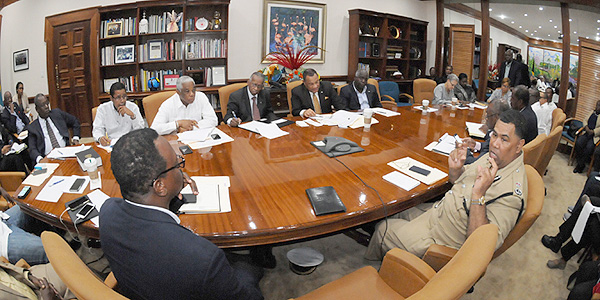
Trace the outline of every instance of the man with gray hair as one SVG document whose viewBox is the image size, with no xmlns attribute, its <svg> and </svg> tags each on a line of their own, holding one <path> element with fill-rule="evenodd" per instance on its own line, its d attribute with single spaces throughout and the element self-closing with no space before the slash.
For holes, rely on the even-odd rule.
<svg viewBox="0 0 600 300">
<path fill-rule="evenodd" d="M 151 128 L 158 132 L 160 135 L 164 135 L 192 130 L 195 128 L 207 128 L 217 126 L 218 120 L 214 110 L 205 94 L 196 90 L 195 83 L 191 77 L 187 76 L 181 76 L 176 83 L 177 92 L 172 96 L 163 102 L 159 109 L 151 126 Z"/>
<path fill-rule="evenodd" d="M 368 72 L 364 69 L 360 69 L 356 71 L 353 82 L 341 88 L 340 97 L 348 110 L 364 110 L 365 108 L 376 107 L 382 107 L 378 93 L 375 86 L 367 83 L 368 77 Z"/>
<path fill-rule="evenodd" d="M 436 86 L 434 90 L 434 97 L 431 103 L 434 105 L 451 103 L 452 99 L 454 96 L 454 89 L 457 84 L 459 80 L 457 75 L 453 74 L 448 74 L 446 83 L 441 83 Z"/>
<path fill-rule="evenodd" d="M 237 127 L 242 122 L 247 122 L 264 118 L 270 121 L 277 119 L 277 117 L 273 111 L 270 100 L 270 91 L 264 88 L 265 75 L 261 72 L 253 72 L 247 82 L 248 85 L 230 94 L 228 103 L 227 104 L 227 112 L 223 119 L 229 126 Z"/>
</svg>

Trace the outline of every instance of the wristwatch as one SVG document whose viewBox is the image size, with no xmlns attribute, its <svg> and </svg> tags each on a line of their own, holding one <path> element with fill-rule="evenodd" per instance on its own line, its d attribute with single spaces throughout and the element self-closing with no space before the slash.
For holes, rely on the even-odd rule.
<svg viewBox="0 0 600 300">
<path fill-rule="evenodd" d="M 485 203 L 485 196 L 480 197 L 482 198 L 476 199 L 472 199 L 471 202 L 472 206 L 473 204 L 478 205 L 484 205 Z"/>
</svg>

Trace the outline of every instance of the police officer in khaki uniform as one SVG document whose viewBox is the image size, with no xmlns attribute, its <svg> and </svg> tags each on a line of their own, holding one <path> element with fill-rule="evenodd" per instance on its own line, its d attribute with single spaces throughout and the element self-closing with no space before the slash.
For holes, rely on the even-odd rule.
<svg viewBox="0 0 600 300">
<path fill-rule="evenodd" d="M 476 228 L 487 223 L 494 223 L 500 228 L 496 248 L 501 246 L 505 238 L 515 225 L 525 207 L 525 200 L 527 196 L 527 184 L 523 161 L 522 147 L 525 143 L 523 138 L 526 130 L 526 121 L 518 111 L 509 110 L 502 113 L 491 133 L 489 153 L 485 154 L 473 164 L 464 166 L 467 153 L 467 146 L 462 144 L 449 155 L 449 181 L 454 185 L 446 194 L 443 199 L 433 204 L 424 203 L 390 218 L 379 223 L 369 245 L 365 258 L 375 260 L 381 260 L 387 251 L 395 247 L 404 249 L 418 256 L 422 257 L 431 244 L 439 244 L 458 249 Z"/>
</svg>

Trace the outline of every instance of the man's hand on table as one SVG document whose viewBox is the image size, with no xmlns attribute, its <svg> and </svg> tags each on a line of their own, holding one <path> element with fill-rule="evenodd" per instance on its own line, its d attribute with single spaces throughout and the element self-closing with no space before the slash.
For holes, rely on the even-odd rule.
<svg viewBox="0 0 600 300">
<path fill-rule="evenodd" d="M 193 130 L 194 127 L 198 127 L 198 124 L 196 120 L 179 120 L 177 121 L 176 122 L 177 132 L 183 132 Z"/>
</svg>

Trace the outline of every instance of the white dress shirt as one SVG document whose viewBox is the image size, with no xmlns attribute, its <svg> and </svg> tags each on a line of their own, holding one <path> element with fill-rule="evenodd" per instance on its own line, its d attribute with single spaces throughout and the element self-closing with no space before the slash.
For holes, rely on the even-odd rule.
<svg viewBox="0 0 600 300">
<path fill-rule="evenodd" d="M 10 114 L 14 116 L 15 116 L 16 120 L 17 133 L 20 133 L 24 128 L 26 126 L 23 121 L 17 113 L 16 107 L 15 110 L 11 113 Z"/>
<path fill-rule="evenodd" d="M 61 148 L 66 146 L 66 143 L 63 137 L 57 128 L 53 123 L 50 117 L 44 119 L 40 117 L 39 119 L 39 123 L 41 127 L 44 137 L 45 146 L 45 150 L 44 156 L 51 152 L 53 148 L 48 132 L 46 122 L 50 123 L 50 126 L 58 143 Z M 36 159 L 36 163 L 40 161 L 44 157 L 38 156 Z M 75 135 L 73 138 L 76 139 Z"/>
<path fill-rule="evenodd" d="M 367 89 L 367 88 L 366 84 L 362 91 L 358 91 L 355 86 L 353 82 L 352 84 L 353 88 L 357 95 L 361 110 L 363 110 L 370 107 L 369 101 L 366 93 Z"/>
<path fill-rule="evenodd" d="M 540 102 L 537 102 L 530 106 L 536 115 L 538 127 L 538 134 L 544 133 L 549 136 L 552 124 L 552 112 L 556 107 L 555 103 L 550 102 L 540 105 Z"/>
<path fill-rule="evenodd" d="M 115 107 L 112 101 L 109 101 L 102 104 L 98 107 L 95 119 L 93 121 L 93 129 L 92 134 L 95 141 L 97 141 L 103 136 L 107 135 L 112 140 L 117 139 L 133 130 L 144 128 L 144 121 L 140 113 L 137 105 L 130 101 L 126 101 L 125 107 L 132 111 L 135 117 L 133 120 L 129 115 L 125 114 L 121 116 Z"/>
<path fill-rule="evenodd" d="M 260 94 L 254 95 L 253 96 L 249 89 L 247 89 L 247 93 L 249 100 L 250 113 L 253 115 L 253 102 L 252 97 L 256 97 L 257 104 L 258 106 L 258 95 Z M 233 118 L 229 118 L 226 122 L 229 126 L 231 122 Z M 235 116 L 238 118 L 240 117 Z"/>
<path fill-rule="evenodd" d="M 168 215 L 172 218 L 178 223 L 176 224 L 180 224 L 180 220 L 176 214 L 169 210 L 161 207 L 148 205 L 141 204 L 130 201 L 126 199 L 124 199 L 126 203 L 130 204 L 131 205 L 143 208 L 148 209 L 156 210 L 164 213 Z"/>
<path fill-rule="evenodd" d="M 196 92 L 195 100 L 187 106 L 182 103 L 178 94 L 175 94 L 163 102 L 151 126 L 151 128 L 155 130 L 161 135 L 175 133 L 177 128 L 176 121 L 181 120 L 196 120 L 198 123 L 198 128 L 208 128 L 217 126 L 218 120 L 214 110 L 210 104 L 206 95 L 201 92 Z"/>
</svg>

